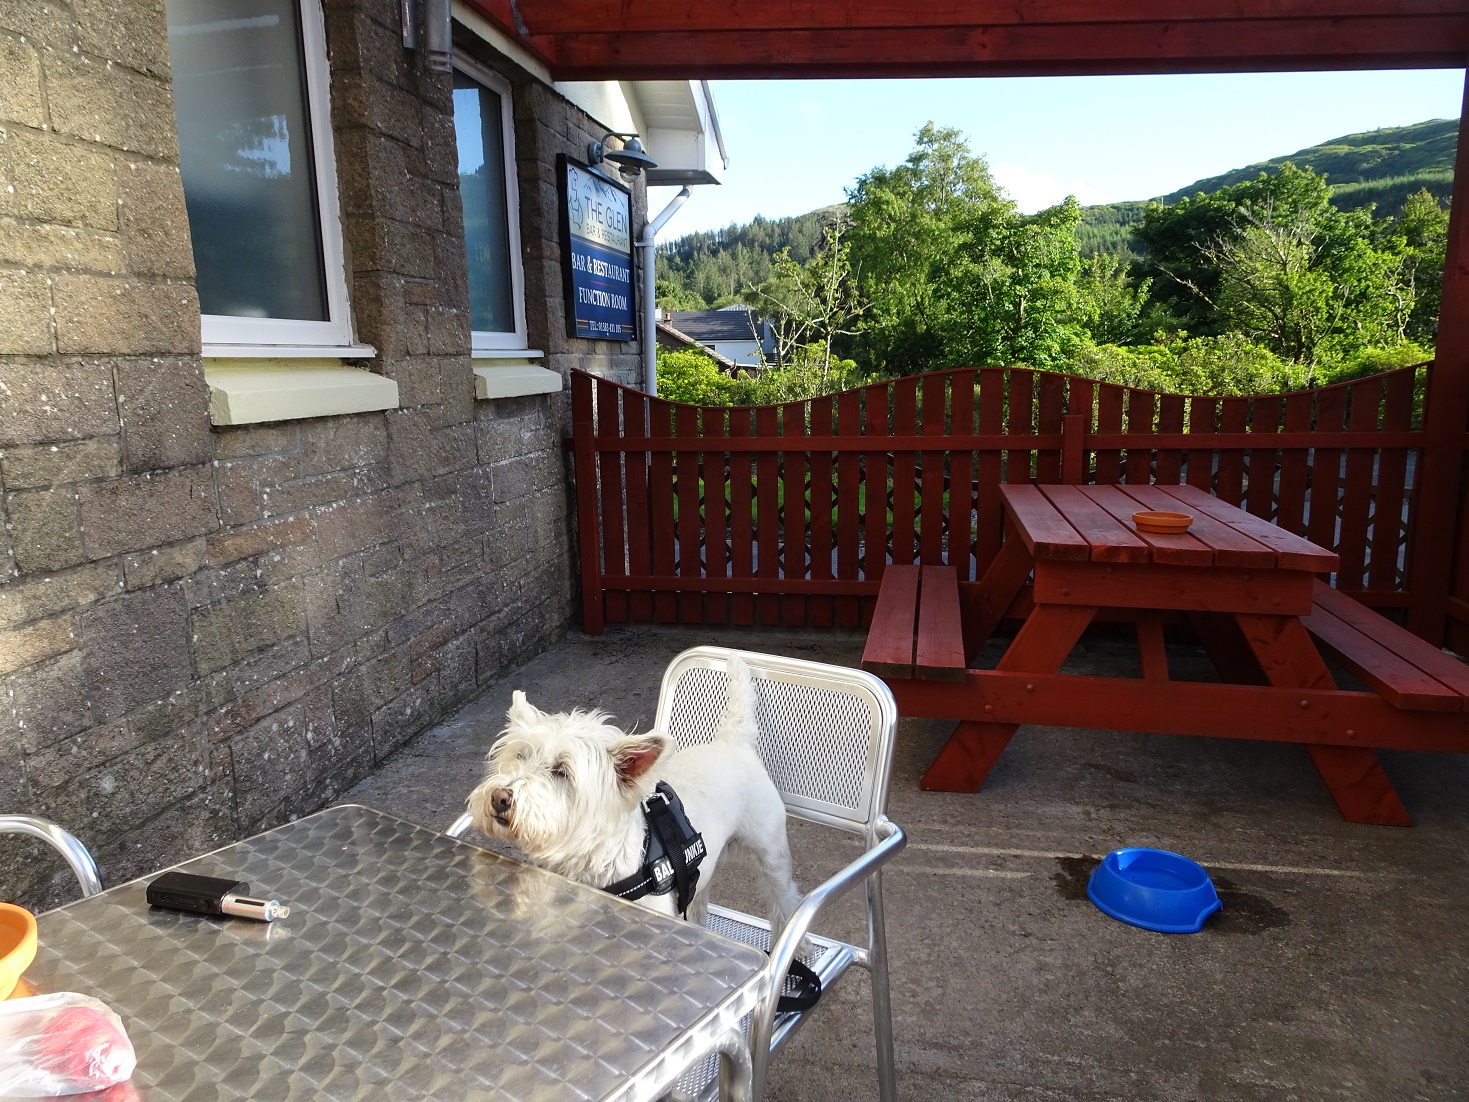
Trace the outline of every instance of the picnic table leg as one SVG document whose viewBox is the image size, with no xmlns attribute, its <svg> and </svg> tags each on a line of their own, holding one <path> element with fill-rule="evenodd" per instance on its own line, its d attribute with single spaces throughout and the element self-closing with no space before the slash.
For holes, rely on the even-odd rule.
<svg viewBox="0 0 1469 1102">
<path fill-rule="evenodd" d="M 958 724 L 921 781 L 921 787 L 928 791 L 976 792 L 1018 728 L 1017 724 L 964 721 Z M 1035 609 L 1017 634 L 995 669 L 1006 672 L 1053 673 L 1058 670 L 1095 614 L 1097 608 L 1088 606 L 1040 605 Z"/>
<path fill-rule="evenodd" d="M 1369 748 L 1311 744 L 1306 749 L 1345 820 L 1352 822 L 1376 825 L 1412 826 L 1412 822 L 1373 751 Z M 1334 680 L 1301 621 L 1295 617 L 1243 614 L 1235 617 L 1245 638 L 1271 685 L 1284 687 L 1335 688 Z"/>
<path fill-rule="evenodd" d="M 1010 527 L 1007 537 L 995 559 L 978 582 L 960 584 L 964 641 L 967 659 L 972 662 L 994 631 L 1025 583 L 1033 567 L 1033 560 L 1020 537 Z"/>
</svg>

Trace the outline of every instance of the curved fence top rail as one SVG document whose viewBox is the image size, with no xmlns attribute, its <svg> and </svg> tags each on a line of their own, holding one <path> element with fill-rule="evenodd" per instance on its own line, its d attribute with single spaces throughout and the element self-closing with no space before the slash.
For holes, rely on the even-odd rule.
<svg viewBox="0 0 1469 1102">
<path fill-rule="evenodd" d="M 1101 389 L 1152 398 L 1216 401 L 1251 401 L 1257 399 L 1284 399 L 1301 394 L 1322 394 L 1346 390 L 1374 382 L 1381 383 L 1402 375 L 1413 375 L 1432 366 L 1433 361 L 1428 360 L 1349 380 L 1299 390 L 1243 395 L 1206 395 L 1154 390 L 1109 382 L 1083 375 L 1023 367 L 962 367 L 878 380 L 842 391 L 778 403 L 730 406 L 685 403 L 647 394 L 639 388 L 614 381 L 579 368 L 572 368 L 572 376 L 585 376 L 603 386 L 612 387 L 673 408 L 763 410 L 802 406 L 819 399 L 833 399 L 842 394 L 871 392 L 885 389 L 905 380 L 920 381 L 933 378 L 998 373 L 1006 375 L 1027 375 L 1037 380 L 1048 379 L 1060 380 L 1070 389 L 1074 386 L 1093 386 Z"/>
</svg>

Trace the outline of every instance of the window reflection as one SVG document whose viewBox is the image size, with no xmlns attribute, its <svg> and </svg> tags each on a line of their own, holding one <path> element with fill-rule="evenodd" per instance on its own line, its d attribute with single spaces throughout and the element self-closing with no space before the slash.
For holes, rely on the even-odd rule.
<svg viewBox="0 0 1469 1102">
<path fill-rule="evenodd" d="M 456 71 L 453 98 L 455 128 L 458 148 L 460 189 L 463 202 L 472 330 L 484 332 L 514 332 L 516 328 L 513 300 L 504 146 L 503 103 L 500 95 Z"/>
<path fill-rule="evenodd" d="M 194 250 L 201 310 L 204 314 L 324 321 L 328 314 L 299 15 L 294 0 L 166 0 L 180 147 L 180 164 Z"/>
</svg>

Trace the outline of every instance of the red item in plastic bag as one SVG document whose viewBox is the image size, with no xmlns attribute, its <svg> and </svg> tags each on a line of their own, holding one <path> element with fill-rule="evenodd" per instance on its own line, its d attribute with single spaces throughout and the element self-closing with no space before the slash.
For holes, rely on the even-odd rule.
<svg viewBox="0 0 1469 1102">
<path fill-rule="evenodd" d="M 51 1097 L 105 1091 L 128 1080 L 136 1065 L 136 1055 L 120 1019 L 104 1003 L 85 995 L 63 992 L 0 1002 L 0 1099 L 15 1097 Z M 128 1095 L 124 1093 L 93 1096 L 101 1102 L 126 1102 Z"/>
<path fill-rule="evenodd" d="M 64 1009 L 51 1018 L 35 1041 L 34 1058 L 40 1070 L 68 1079 L 89 1080 L 104 1084 L 116 1083 L 130 1074 L 134 1062 L 131 1045 L 123 1031 L 106 1012 L 90 1006 L 74 1006 Z"/>
</svg>

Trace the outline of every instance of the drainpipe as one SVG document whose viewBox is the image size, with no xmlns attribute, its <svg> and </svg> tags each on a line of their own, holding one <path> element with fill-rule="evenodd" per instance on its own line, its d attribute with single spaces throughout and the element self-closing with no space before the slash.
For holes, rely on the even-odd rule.
<svg viewBox="0 0 1469 1102">
<path fill-rule="evenodd" d="M 656 396 L 657 390 L 656 370 L 655 271 L 655 237 L 658 232 L 681 206 L 691 197 L 691 190 L 685 185 L 657 217 L 646 223 L 637 246 L 643 250 L 643 295 L 644 372 L 646 393 Z"/>
</svg>

